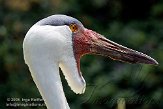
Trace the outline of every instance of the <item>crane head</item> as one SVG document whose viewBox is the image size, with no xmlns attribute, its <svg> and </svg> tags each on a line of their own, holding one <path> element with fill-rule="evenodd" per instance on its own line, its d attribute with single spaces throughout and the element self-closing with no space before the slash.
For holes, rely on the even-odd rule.
<svg viewBox="0 0 163 109">
<path fill-rule="evenodd" d="M 43 57 L 47 56 L 50 62 L 54 56 L 57 63 L 58 62 L 72 90 L 77 93 L 83 93 L 85 89 L 86 85 L 81 73 L 80 68 L 80 60 L 83 55 L 88 54 L 94 54 L 109 57 L 114 60 L 116 60 L 131 63 L 136 63 L 149 64 L 156 65 L 159 63 L 158 62 L 149 56 L 140 52 L 131 49 L 116 43 L 106 38 L 102 35 L 96 32 L 89 29 L 85 28 L 81 22 L 74 18 L 69 16 L 63 15 L 53 15 L 51 16 L 43 19 L 36 23 L 28 32 L 24 41 L 24 51 L 26 62 L 28 65 L 32 65 L 30 61 L 37 60 L 35 62 L 40 62 L 40 57 L 38 58 L 38 56 L 41 56 Z M 32 55 L 33 54 L 37 56 Z"/>
<path fill-rule="evenodd" d="M 53 15 L 53 17 L 49 18 L 51 20 L 46 21 L 46 19 L 40 20 L 42 21 L 37 23 L 37 24 L 41 24 L 48 25 L 48 24 L 56 26 L 65 25 L 67 25 L 71 31 L 72 32 L 73 50 L 75 58 L 79 69 L 80 59 L 81 57 L 86 54 L 95 54 L 104 56 L 109 57 L 114 60 L 116 60 L 131 63 L 135 63 L 150 64 L 157 65 L 158 63 L 158 62 L 149 56 L 140 52 L 131 49 L 116 43 L 106 38 L 102 35 L 96 32 L 89 29 L 85 28 L 81 22 L 74 18 L 69 16 L 63 15 Z"/>
</svg>

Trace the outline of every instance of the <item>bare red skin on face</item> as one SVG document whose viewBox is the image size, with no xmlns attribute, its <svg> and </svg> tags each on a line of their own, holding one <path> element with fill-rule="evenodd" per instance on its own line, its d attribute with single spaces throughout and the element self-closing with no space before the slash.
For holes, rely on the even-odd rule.
<svg viewBox="0 0 163 109">
<path fill-rule="evenodd" d="M 84 55 L 90 53 L 91 53 L 91 49 L 92 39 L 93 34 L 92 33 L 93 31 L 86 29 L 82 30 L 84 31 L 80 31 L 76 33 L 74 33 L 73 38 L 73 44 L 74 54 L 77 64 L 78 71 L 80 76 L 81 76 L 80 67 L 80 58 Z"/>
</svg>

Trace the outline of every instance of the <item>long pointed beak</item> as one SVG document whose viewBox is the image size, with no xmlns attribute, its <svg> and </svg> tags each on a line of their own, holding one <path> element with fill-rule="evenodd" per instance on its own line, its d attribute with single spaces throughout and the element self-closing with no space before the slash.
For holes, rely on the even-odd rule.
<svg viewBox="0 0 163 109">
<path fill-rule="evenodd" d="M 158 63 L 158 62 L 149 56 L 147 56 L 147 55 L 137 51 L 131 49 L 123 46 L 107 39 L 103 36 L 91 30 L 85 30 L 85 35 L 88 39 L 90 41 L 88 41 L 90 49 L 90 53 L 95 54 L 96 54 L 109 57 L 114 60 L 117 60 L 125 62 L 133 63 L 137 63 L 150 64 L 157 65 Z"/>
</svg>

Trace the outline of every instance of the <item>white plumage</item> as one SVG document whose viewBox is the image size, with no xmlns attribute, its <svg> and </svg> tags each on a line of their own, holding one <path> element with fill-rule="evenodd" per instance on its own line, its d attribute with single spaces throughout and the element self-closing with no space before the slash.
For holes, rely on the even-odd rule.
<svg viewBox="0 0 163 109">
<path fill-rule="evenodd" d="M 77 70 L 76 62 L 74 57 L 72 45 L 72 33 L 68 26 L 48 26 L 50 25 L 44 26 L 34 25 L 28 32 L 25 37 L 23 45 L 24 54 L 24 58 L 27 65 L 28 65 L 33 78 L 48 108 L 49 109 L 69 109 L 63 90 L 62 84 L 60 79 L 59 70 L 59 66 L 63 72 L 68 83 L 71 88 L 75 93 L 80 94 L 84 92 L 85 90 L 86 85 L 85 81 L 82 76 L 81 78 Z"/>
</svg>

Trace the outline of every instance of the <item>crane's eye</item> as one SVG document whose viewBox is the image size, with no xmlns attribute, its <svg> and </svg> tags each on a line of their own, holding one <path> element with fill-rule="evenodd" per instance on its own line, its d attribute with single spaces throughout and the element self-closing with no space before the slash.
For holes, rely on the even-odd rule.
<svg viewBox="0 0 163 109">
<path fill-rule="evenodd" d="M 78 26 L 75 24 L 70 24 L 69 27 L 70 28 L 72 32 L 76 32 L 78 30 Z"/>
</svg>

